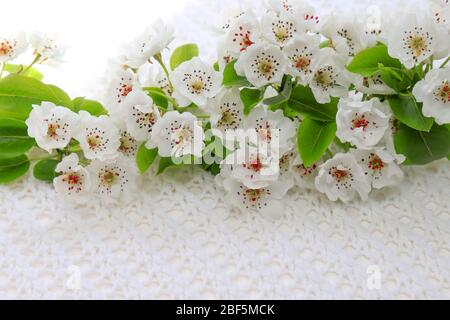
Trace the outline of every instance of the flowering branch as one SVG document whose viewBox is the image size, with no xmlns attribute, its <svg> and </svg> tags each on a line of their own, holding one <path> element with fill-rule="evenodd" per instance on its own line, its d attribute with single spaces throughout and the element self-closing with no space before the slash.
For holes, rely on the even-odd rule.
<svg viewBox="0 0 450 320">
<path fill-rule="evenodd" d="M 425 165 L 450 155 L 450 107 L 449 28 L 444 19 L 435 19 L 449 14 L 447 2 L 427 7 L 428 16 L 399 15 L 394 19 L 373 23 L 374 17 L 363 19 L 339 15 L 323 16 L 301 2 L 271 1 L 261 16 L 247 9 L 226 17 L 220 31 L 217 62 L 213 64 L 202 59 L 196 44 L 186 44 L 171 51 L 168 62 L 163 57 L 174 39 L 172 28 L 159 20 L 133 43 L 126 45 L 122 60 L 111 68 L 114 72 L 107 85 L 106 98 L 102 103 L 82 98 L 72 99 L 60 88 L 42 82 L 42 75 L 32 66 L 61 57 L 61 48 L 48 36 L 32 37 L 27 41 L 22 35 L 0 38 L 0 60 L 2 64 L 0 89 L 0 183 L 8 183 L 26 174 L 33 162 L 33 174 L 37 179 L 53 182 L 58 195 L 78 200 L 89 199 L 93 193 L 109 199 L 135 195 L 142 175 L 157 163 L 156 173 L 161 174 L 170 168 L 199 166 L 213 175 L 231 204 L 244 210 L 268 213 L 279 212 L 283 197 L 293 186 L 320 191 L 332 201 L 353 201 L 357 198 L 367 199 L 372 190 L 385 188 L 399 183 L 403 179 L 402 165 Z M 26 69 L 9 63 L 25 52 L 29 44 L 37 55 Z M 29 157 L 36 149 L 49 155 Z M 436 69 L 434 61 L 445 61 Z"/>
</svg>

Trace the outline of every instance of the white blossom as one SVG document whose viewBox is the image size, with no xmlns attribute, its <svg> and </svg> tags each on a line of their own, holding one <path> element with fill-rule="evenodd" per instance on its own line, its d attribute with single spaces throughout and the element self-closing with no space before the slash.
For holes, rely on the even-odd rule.
<svg viewBox="0 0 450 320">
<path fill-rule="evenodd" d="M 388 44 L 389 55 L 400 60 L 406 68 L 412 68 L 416 65 L 424 61 L 439 51 L 441 44 L 441 40 L 430 18 L 426 16 L 409 13 L 390 19 L 385 30 L 389 30 L 386 35 Z"/>
<path fill-rule="evenodd" d="M 267 187 L 256 189 L 252 189 L 247 187 L 243 184 L 233 179 L 227 179 L 223 182 L 223 186 L 227 194 L 227 202 L 230 203 L 244 212 L 255 213 L 260 214 L 269 219 L 273 219 L 281 216 L 283 212 L 283 204 L 281 201 L 285 196 L 289 190 L 289 186 L 281 182 L 275 183 Z"/>
<path fill-rule="evenodd" d="M 245 17 L 249 21 L 256 21 L 257 19 L 255 9 L 253 5 L 248 3 L 239 3 L 231 7 L 225 9 L 220 15 L 218 24 L 214 24 L 214 30 L 220 35 L 226 34 L 233 26 L 236 21 Z"/>
<path fill-rule="evenodd" d="M 207 104 L 208 99 L 212 98 L 220 92 L 223 78 L 222 73 L 215 71 L 212 66 L 204 62 L 200 58 L 196 57 L 182 64 L 174 70 L 171 76 L 175 91 L 174 96 L 179 104 L 184 107 L 194 103 L 198 106 L 203 107 Z"/>
<path fill-rule="evenodd" d="M 316 10 L 311 6 L 307 3 L 303 1 L 281 0 L 267 0 L 268 11 L 272 11 L 279 15 L 288 14 L 294 15 L 298 26 L 299 26 L 301 31 L 319 32 L 321 26 L 321 18 L 316 14 Z"/>
<path fill-rule="evenodd" d="M 355 89 L 359 92 L 369 95 L 395 95 L 396 91 L 388 86 L 383 80 L 380 74 L 376 74 L 372 76 L 368 77 L 364 77 L 360 75 L 352 73 L 346 73 L 348 79 L 355 85 Z"/>
<path fill-rule="evenodd" d="M 348 99 L 341 99 L 339 103 L 337 117 L 336 116 L 337 130 L 337 137 L 344 143 L 348 142 L 362 149 L 367 149 L 376 146 L 382 139 L 389 128 L 391 115 L 384 112 L 387 109 L 385 105 L 376 98 L 369 101 L 360 101 Z"/>
<path fill-rule="evenodd" d="M 26 39 L 26 35 L 23 32 L 11 35 L 0 36 L 0 62 L 5 63 L 13 60 L 26 51 L 28 44 Z"/>
<path fill-rule="evenodd" d="M 145 142 L 150 139 L 154 126 L 161 117 L 158 107 L 148 95 L 142 89 L 137 89 L 130 93 L 124 107 L 124 112 L 120 114 L 121 117 L 126 125 L 126 129 L 133 138 L 140 142 Z"/>
<path fill-rule="evenodd" d="M 294 150 L 292 150 L 283 154 L 279 159 L 279 181 L 284 182 L 288 185 L 290 190 L 295 184 L 294 177 L 292 173 L 292 165 L 294 162 L 297 156 L 298 151 Z"/>
<path fill-rule="evenodd" d="M 296 77 L 300 77 L 302 84 L 306 85 L 311 76 L 313 71 L 312 68 L 313 61 L 316 57 L 319 52 L 320 40 L 320 36 L 314 35 L 305 34 L 305 35 L 296 36 L 292 42 L 288 45 L 283 48 L 283 51 L 286 55 L 289 60 L 290 64 L 289 72 L 292 76 Z"/>
<path fill-rule="evenodd" d="M 124 156 L 133 159 L 135 158 L 139 147 L 139 142 L 128 132 L 124 130 L 120 130 L 120 145 L 118 149 L 118 153 L 119 152 Z"/>
<path fill-rule="evenodd" d="M 427 1 L 429 12 L 429 16 L 433 21 L 437 32 L 440 38 L 440 44 L 436 53 L 432 56 L 437 60 L 441 59 L 445 59 L 449 55 L 450 51 L 450 46 L 447 44 L 450 43 L 450 4 L 448 0 L 430 0 Z"/>
<path fill-rule="evenodd" d="M 242 146 L 242 147 L 228 156 L 222 163 L 222 170 L 225 175 L 238 181 L 247 187 L 253 189 L 258 189 L 269 186 L 272 183 L 277 181 L 280 173 L 279 156 L 275 154 L 272 154 L 266 150 L 260 150 L 260 149 L 248 146 Z M 228 169 L 224 168 L 227 166 L 229 167 Z"/>
<path fill-rule="evenodd" d="M 50 102 L 42 102 L 41 105 L 33 105 L 33 109 L 30 114 L 26 122 L 28 129 L 28 135 L 36 140 L 39 147 L 50 153 L 56 149 L 64 149 L 70 142 L 75 133 L 78 123 L 78 116 L 67 108 L 57 106 Z"/>
<path fill-rule="evenodd" d="M 340 199 L 344 202 L 348 202 L 354 199 L 358 193 L 362 200 L 366 200 L 371 190 L 371 185 L 362 168 L 357 162 L 354 156 L 350 154 L 337 154 L 334 158 L 329 160 L 320 166 L 318 175 L 316 179 L 316 188 L 322 193 L 326 194 L 331 201 L 336 201 Z"/>
<path fill-rule="evenodd" d="M 164 115 L 156 124 L 153 128 L 152 136 L 150 140 L 146 145 L 148 149 L 158 148 L 160 157 L 172 157 L 179 158 L 188 155 L 193 155 L 197 157 L 201 157 L 205 146 L 204 141 L 205 135 L 202 127 L 195 116 L 188 112 L 181 114 L 176 111 L 171 111 L 164 114 Z"/>
<path fill-rule="evenodd" d="M 393 117 L 391 117 L 390 123 L 390 127 L 387 131 L 385 135 L 379 145 L 377 145 L 377 148 L 384 148 L 392 155 L 393 155 L 397 163 L 400 164 L 404 163 L 406 160 L 406 156 L 401 154 L 398 154 L 395 147 L 394 140 L 394 134 L 399 131 L 398 130 L 398 120 L 397 120 Z"/>
<path fill-rule="evenodd" d="M 278 46 L 283 47 L 290 43 L 296 34 L 300 31 L 298 26 L 296 17 L 292 14 L 288 13 L 277 14 L 274 12 L 269 12 L 262 18 L 261 27 L 262 36 L 268 41 L 273 44 Z"/>
<path fill-rule="evenodd" d="M 29 41 L 35 53 L 40 56 L 40 61 L 41 63 L 49 61 L 51 63 L 60 62 L 65 54 L 66 50 L 64 46 L 60 42 L 56 36 L 45 33 L 32 33 L 29 37 Z"/>
<path fill-rule="evenodd" d="M 323 163 L 320 161 L 309 167 L 306 167 L 300 155 L 297 156 L 291 163 L 290 169 L 290 173 L 294 179 L 295 185 L 303 189 L 310 190 L 316 190 L 315 180 L 318 175 L 319 171 L 319 167 Z"/>
<path fill-rule="evenodd" d="M 232 54 L 239 54 L 246 51 L 250 47 L 259 42 L 261 36 L 258 23 L 257 18 L 251 14 L 246 13 L 236 17 L 235 19 L 231 20 L 226 31 L 223 41 L 224 48 Z"/>
<path fill-rule="evenodd" d="M 223 38 L 219 40 L 218 49 L 218 62 L 219 70 L 223 71 L 228 64 L 233 61 L 238 59 L 240 55 L 240 53 L 233 53 L 229 48 L 224 38 Z"/>
<path fill-rule="evenodd" d="M 106 198 L 116 198 L 132 196 L 136 191 L 137 181 L 137 173 L 136 168 L 132 166 L 130 160 L 124 157 L 118 157 L 116 160 L 107 162 L 98 161 L 98 160 L 92 162 L 87 168 L 92 178 L 93 189 L 97 193 Z"/>
<path fill-rule="evenodd" d="M 346 95 L 348 91 L 349 82 L 345 75 L 345 63 L 339 55 L 333 50 L 329 48 L 321 49 L 317 58 L 311 67 L 313 71 L 310 77 L 309 84 L 312 91 L 318 103 L 324 104 L 330 102 L 332 97 L 342 97 Z"/>
<path fill-rule="evenodd" d="M 114 72 L 110 81 L 107 89 L 105 98 L 107 106 L 111 114 L 119 114 L 123 111 L 123 107 L 128 96 L 134 90 L 138 87 L 137 78 L 135 74 L 130 70 L 121 68 Z"/>
<path fill-rule="evenodd" d="M 288 0 L 265 0 L 265 6 L 266 4 L 268 12 L 273 12 L 277 14 L 290 13 L 294 13 L 294 4 L 292 1 Z"/>
<path fill-rule="evenodd" d="M 321 30 L 323 26 L 323 22 L 321 16 L 316 12 L 315 8 L 310 5 L 306 2 L 302 1 L 293 1 L 293 12 L 297 18 L 300 26 L 303 30 L 310 32 L 317 33 Z"/>
<path fill-rule="evenodd" d="M 332 14 L 324 25 L 322 31 L 332 42 L 333 46 L 338 53 L 349 58 L 350 59 L 362 50 L 375 45 L 375 41 L 369 41 L 373 39 L 366 34 L 366 29 L 364 25 L 367 21 L 359 21 L 357 16 L 353 13 L 346 14 L 341 12 L 341 13 Z"/>
<path fill-rule="evenodd" d="M 363 169 L 375 189 L 380 189 L 398 184 L 402 180 L 404 175 L 399 166 L 397 165 L 395 157 L 385 149 L 363 150 L 360 149 L 356 150 L 352 150 L 352 153 L 355 157 L 357 161 Z"/>
<path fill-rule="evenodd" d="M 450 67 L 445 67 L 447 68 L 431 70 L 424 79 L 417 83 L 413 90 L 413 94 L 418 101 L 423 103 L 423 107 L 422 111 L 425 116 L 435 118 L 436 122 L 441 125 L 450 123 Z"/>
<path fill-rule="evenodd" d="M 138 68 L 150 60 L 156 55 L 162 52 L 166 48 L 167 48 L 174 38 L 174 31 L 173 27 L 166 24 L 161 20 L 159 18 L 153 25 L 137 38 L 134 41 L 131 45 L 126 46 L 126 50 L 123 54 L 125 58 L 125 63 L 132 68 Z"/>
<path fill-rule="evenodd" d="M 240 97 L 240 93 L 238 89 L 225 89 L 208 104 L 207 112 L 211 115 L 211 122 L 212 132 L 216 137 L 220 138 L 226 147 L 231 150 L 234 150 L 235 141 L 236 141 L 234 133 L 238 130 L 242 128 L 243 120 L 244 117 L 243 112 L 244 107 Z"/>
<path fill-rule="evenodd" d="M 250 131 L 250 142 L 262 149 L 270 148 L 273 151 L 281 155 L 290 150 L 293 146 L 297 131 L 297 127 L 295 122 L 284 116 L 283 111 L 282 110 L 270 111 L 265 107 L 260 106 L 253 109 L 249 115 L 244 121 L 244 128 L 247 130 L 253 130 L 257 134 L 253 135 Z"/>
<path fill-rule="evenodd" d="M 118 128 L 110 118 L 106 116 L 95 117 L 84 111 L 79 112 L 80 117 L 79 126 L 74 136 L 74 137 L 80 144 L 86 158 L 92 160 L 98 160 L 102 161 L 114 159 L 118 155 L 117 152 L 120 146 L 120 133 Z"/>
<path fill-rule="evenodd" d="M 161 68 L 153 64 L 154 65 L 145 65 L 145 67 L 140 68 L 138 73 L 139 83 L 141 83 L 142 87 L 147 87 L 158 88 L 163 91 L 165 95 L 170 97 L 173 93 L 173 89 L 169 80 L 167 76 Z"/>
<path fill-rule="evenodd" d="M 82 198 L 88 196 L 90 193 L 92 184 L 90 175 L 86 169 L 79 164 L 79 158 L 77 154 L 73 153 L 64 158 L 57 166 L 55 171 L 58 175 L 53 181 L 56 193 L 62 197 L 71 199 L 76 198 Z"/>
<path fill-rule="evenodd" d="M 267 44 L 261 44 L 252 46 L 242 53 L 238 61 L 236 62 L 235 67 L 237 74 L 244 76 L 246 76 L 247 80 L 256 87 L 259 88 L 269 84 L 280 83 L 287 70 L 288 61 L 285 55 L 278 46 Z"/>
</svg>

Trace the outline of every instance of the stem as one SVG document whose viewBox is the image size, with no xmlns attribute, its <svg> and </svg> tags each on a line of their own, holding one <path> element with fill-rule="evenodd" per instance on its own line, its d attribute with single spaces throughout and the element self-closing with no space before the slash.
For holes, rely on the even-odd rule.
<svg viewBox="0 0 450 320">
<path fill-rule="evenodd" d="M 441 69 L 445 67 L 450 61 L 450 57 L 448 57 L 445 61 L 440 67 Z"/>
<path fill-rule="evenodd" d="M 0 78 L 2 78 L 5 68 L 6 64 L 6 62 L 4 62 L 3 61 L 2 66 L 0 73 Z"/>
<path fill-rule="evenodd" d="M 35 158 L 29 158 L 29 161 L 33 162 L 35 161 L 50 160 L 54 160 L 58 159 L 59 155 L 53 155 L 48 156 Z"/>
<path fill-rule="evenodd" d="M 19 72 L 20 73 L 26 73 L 40 60 L 41 56 L 40 54 L 37 54 L 35 58 L 30 65 L 29 64 L 26 68 Z"/>
<path fill-rule="evenodd" d="M 433 55 L 430 59 L 429 63 L 427 63 L 424 73 L 422 74 L 422 78 L 426 76 L 429 72 L 429 71 L 433 69 L 434 64 L 434 60 Z"/>
<path fill-rule="evenodd" d="M 150 91 L 155 94 L 162 97 L 163 98 L 167 99 L 174 107 L 175 108 L 179 107 L 178 106 L 178 104 L 174 98 L 158 92 L 152 91 L 152 88 L 154 91 L 154 88 L 148 87 L 144 87 L 143 90 L 148 91 Z"/>
<path fill-rule="evenodd" d="M 334 154 L 332 153 L 330 149 L 327 149 L 327 154 L 330 158 L 334 158 Z"/>
<path fill-rule="evenodd" d="M 80 145 L 76 145 L 76 146 L 66 148 L 64 151 L 66 152 L 73 153 L 81 152 L 82 150 Z"/>
<path fill-rule="evenodd" d="M 166 66 L 163 61 L 161 53 L 159 53 L 155 55 L 154 58 L 160 65 L 162 68 L 168 80 L 171 90 L 172 91 L 173 91 L 173 87 L 172 83 L 170 79 L 169 72 Z"/>
</svg>

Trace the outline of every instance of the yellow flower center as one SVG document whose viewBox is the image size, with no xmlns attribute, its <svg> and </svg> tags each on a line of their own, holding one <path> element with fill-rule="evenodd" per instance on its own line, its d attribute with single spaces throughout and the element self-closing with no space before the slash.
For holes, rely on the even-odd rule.
<svg viewBox="0 0 450 320">
<path fill-rule="evenodd" d="M 6 40 L 0 43 L 0 55 L 7 55 L 11 52 L 13 48 L 9 42 L 9 41 Z"/>
<path fill-rule="evenodd" d="M 50 138 L 54 139 L 58 137 L 58 135 L 57 130 L 61 127 L 57 124 L 49 124 L 48 127 L 47 134 Z"/>
<path fill-rule="evenodd" d="M 450 85 L 448 81 L 445 81 L 439 88 L 436 92 L 435 94 L 438 99 L 445 103 L 446 103 L 450 102 Z"/>
<path fill-rule="evenodd" d="M 87 142 L 91 149 L 93 150 L 97 148 L 100 144 L 101 142 L 99 137 L 97 136 L 91 136 L 87 137 Z"/>
<path fill-rule="evenodd" d="M 114 172 L 110 171 L 105 171 L 107 172 L 104 172 L 101 178 L 103 184 L 109 186 L 109 187 L 113 185 L 115 181 L 116 177 L 116 175 Z"/>
<path fill-rule="evenodd" d="M 204 84 L 202 80 L 200 79 L 195 79 L 191 84 L 191 86 L 194 92 L 199 93 L 203 90 L 204 86 Z"/>
<path fill-rule="evenodd" d="M 273 68 L 273 64 L 271 62 L 264 60 L 259 63 L 259 69 L 262 74 L 270 74 L 272 72 Z"/>
<path fill-rule="evenodd" d="M 285 27 L 284 27 L 279 26 L 274 29 L 275 38 L 276 37 L 278 41 L 282 42 L 286 41 L 289 37 L 289 30 Z"/>
<path fill-rule="evenodd" d="M 314 78 L 315 82 L 320 85 L 327 87 L 331 85 L 333 81 L 329 73 L 327 72 L 322 71 L 318 71 L 315 75 Z"/>
<path fill-rule="evenodd" d="M 411 36 L 408 41 L 409 48 L 413 51 L 414 55 L 417 57 L 421 56 L 423 52 L 427 50 L 427 44 L 423 37 L 417 35 L 415 36 Z"/>
<path fill-rule="evenodd" d="M 223 112 L 221 118 L 219 122 L 223 124 L 232 124 L 234 121 L 234 119 L 231 113 L 229 112 Z"/>
</svg>

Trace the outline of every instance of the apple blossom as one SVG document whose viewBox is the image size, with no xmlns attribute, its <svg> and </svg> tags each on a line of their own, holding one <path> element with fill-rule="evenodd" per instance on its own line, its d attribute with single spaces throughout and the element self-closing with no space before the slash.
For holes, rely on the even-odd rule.
<svg viewBox="0 0 450 320">
<path fill-rule="evenodd" d="M 33 109 L 30 114 L 26 122 L 28 129 L 28 135 L 36 140 L 39 147 L 50 153 L 56 149 L 63 149 L 67 147 L 75 133 L 75 131 L 78 125 L 78 116 L 73 112 L 66 108 L 58 106 L 50 102 L 42 102 L 41 105 L 33 105 Z"/>
<path fill-rule="evenodd" d="M 160 157 L 172 157 L 179 158 L 188 155 L 193 155 L 200 158 L 205 145 L 204 142 L 205 135 L 203 129 L 195 116 L 189 113 L 184 113 L 182 114 L 176 111 L 171 111 L 164 114 L 164 115 L 156 124 L 153 128 L 151 139 L 146 145 L 148 149 L 158 148 Z"/>
<path fill-rule="evenodd" d="M 171 76 L 175 91 L 173 95 L 178 101 L 181 106 L 185 107 L 192 103 L 202 107 L 207 104 L 208 99 L 212 98 L 220 92 L 222 81 L 222 74 L 214 70 L 212 66 L 204 62 L 199 58 L 196 57 L 182 64 L 174 70 Z"/>
<path fill-rule="evenodd" d="M 357 162 L 354 156 L 350 154 L 337 154 L 334 158 L 329 160 L 319 167 L 319 173 L 316 179 L 316 186 L 319 191 L 327 195 L 331 201 L 336 201 L 340 199 L 344 202 L 348 202 L 354 199 L 357 194 L 364 200 L 366 200 L 371 190 L 371 187 L 363 169 Z"/>
</svg>

